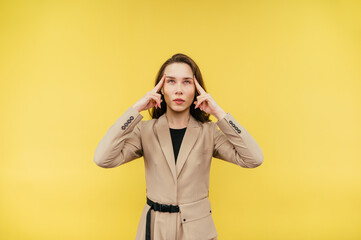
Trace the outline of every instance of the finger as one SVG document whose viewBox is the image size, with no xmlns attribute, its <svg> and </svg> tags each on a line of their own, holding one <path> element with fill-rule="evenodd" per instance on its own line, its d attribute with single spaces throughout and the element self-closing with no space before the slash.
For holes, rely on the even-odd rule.
<svg viewBox="0 0 361 240">
<path fill-rule="evenodd" d="M 166 73 L 165 75 L 164 73 L 161 79 L 158 83 L 151 91 L 152 92 L 156 93 L 162 88 L 164 81 L 166 77 Z"/>
<path fill-rule="evenodd" d="M 195 77 L 195 74 L 193 78 L 194 79 L 195 85 L 197 90 L 199 94 L 202 94 L 207 93 L 205 91 L 198 82 Z"/>
<path fill-rule="evenodd" d="M 153 92 L 150 93 L 152 97 L 153 95 L 157 100 L 157 104 L 159 107 L 160 109 L 161 107 L 161 103 L 163 100 L 161 98 L 161 94 L 157 93 L 151 93 Z"/>
<path fill-rule="evenodd" d="M 161 94 L 152 92 L 151 90 L 149 93 L 149 95 L 154 96 L 160 99 L 161 99 Z"/>
<path fill-rule="evenodd" d="M 197 97 L 197 103 L 198 105 L 197 108 L 201 103 L 202 102 L 206 99 L 208 99 L 208 96 L 204 96 L 202 95 Z"/>
<path fill-rule="evenodd" d="M 209 97 L 209 95 L 207 94 L 201 94 L 203 95 L 198 95 L 196 98 L 198 99 L 196 100 L 201 99 L 207 97 Z"/>
<path fill-rule="evenodd" d="M 161 104 L 160 103 L 161 101 L 162 100 L 157 97 L 153 95 L 150 95 L 150 97 L 152 100 L 150 101 L 154 102 L 154 104 L 153 102 L 154 106 L 161 108 Z"/>
<path fill-rule="evenodd" d="M 205 102 L 203 101 L 209 102 L 211 100 L 210 97 L 210 95 L 208 94 L 204 94 L 206 95 L 201 95 L 197 97 L 197 102 L 198 100 L 197 104 L 199 102 L 198 106 L 199 106 L 203 103 L 201 102 Z"/>
<path fill-rule="evenodd" d="M 195 108 L 195 109 L 200 106 L 203 102 L 207 100 L 207 98 L 201 98 L 203 99 L 198 100 L 196 105 Z"/>
</svg>

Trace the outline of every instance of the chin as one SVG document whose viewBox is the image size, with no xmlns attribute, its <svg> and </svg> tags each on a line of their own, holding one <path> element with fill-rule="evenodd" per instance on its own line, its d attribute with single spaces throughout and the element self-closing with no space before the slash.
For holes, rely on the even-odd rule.
<svg viewBox="0 0 361 240">
<path fill-rule="evenodd" d="M 175 112 L 183 112 L 188 110 L 189 112 L 189 107 L 175 106 L 176 107 L 172 107 L 171 110 Z"/>
</svg>

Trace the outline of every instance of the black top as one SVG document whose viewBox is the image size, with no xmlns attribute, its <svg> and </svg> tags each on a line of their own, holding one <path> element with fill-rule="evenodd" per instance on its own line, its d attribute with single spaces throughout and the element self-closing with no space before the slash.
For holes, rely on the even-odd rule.
<svg viewBox="0 0 361 240">
<path fill-rule="evenodd" d="M 182 141 L 183 138 L 186 130 L 186 128 L 178 129 L 174 129 L 170 128 L 170 132 L 172 140 L 174 154 L 175 162 L 177 162 L 177 158 Z"/>
</svg>

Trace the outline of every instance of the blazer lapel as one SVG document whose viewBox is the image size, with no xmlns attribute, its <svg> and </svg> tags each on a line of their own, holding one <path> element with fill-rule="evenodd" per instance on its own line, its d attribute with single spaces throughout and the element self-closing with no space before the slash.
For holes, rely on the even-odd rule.
<svg viewBox="0 0 361 240">
<path fill-rule="evenodd" d="M 197 140 L 199 136 L 200 131 L 200 127 L 198 122 L 191 114 L 190 119 L 187 128 L 180 147 L 177 159 L 176 169 L 177 175 L 177 179 L 187 159 L 189 154 Z"/>
<path fill-rule="evenodd" d="M 200 127 L 198 121 L 191 115 L 188 123 L 187 128 L 180 147 L 177 159 L 177 165 L 175 162 L 173 148 L 168 122 L 165 114 L 159 117 L 155 127 L 161 147 L 173 177 L 175 184 L 179 175 L 185 163 L 190 152 L 197 140 L 200 132 Z"/>
<path fill-rule="evenodd" d="M 155 127 L 161 147 L 169 166 L 170 170 L 172 173 L 174 182 L 176 183 L 177 182 L 175 162 L 173 148 L 170 132 L 168 123 L 165 114 L 163 114 L 163 115 L 159 117 Z"/>
</svg>

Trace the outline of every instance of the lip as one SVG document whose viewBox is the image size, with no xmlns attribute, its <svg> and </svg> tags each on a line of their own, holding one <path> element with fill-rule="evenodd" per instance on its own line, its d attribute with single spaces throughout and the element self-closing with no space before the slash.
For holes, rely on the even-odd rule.
<svg viewBox="0 0 361 240">
<path fill-rule="evenodd" d="M 180 98 L 172 100 L 178 104 L 181 104 L 185 102 L 183 99 L 178 99 Z"/>
</svg>

